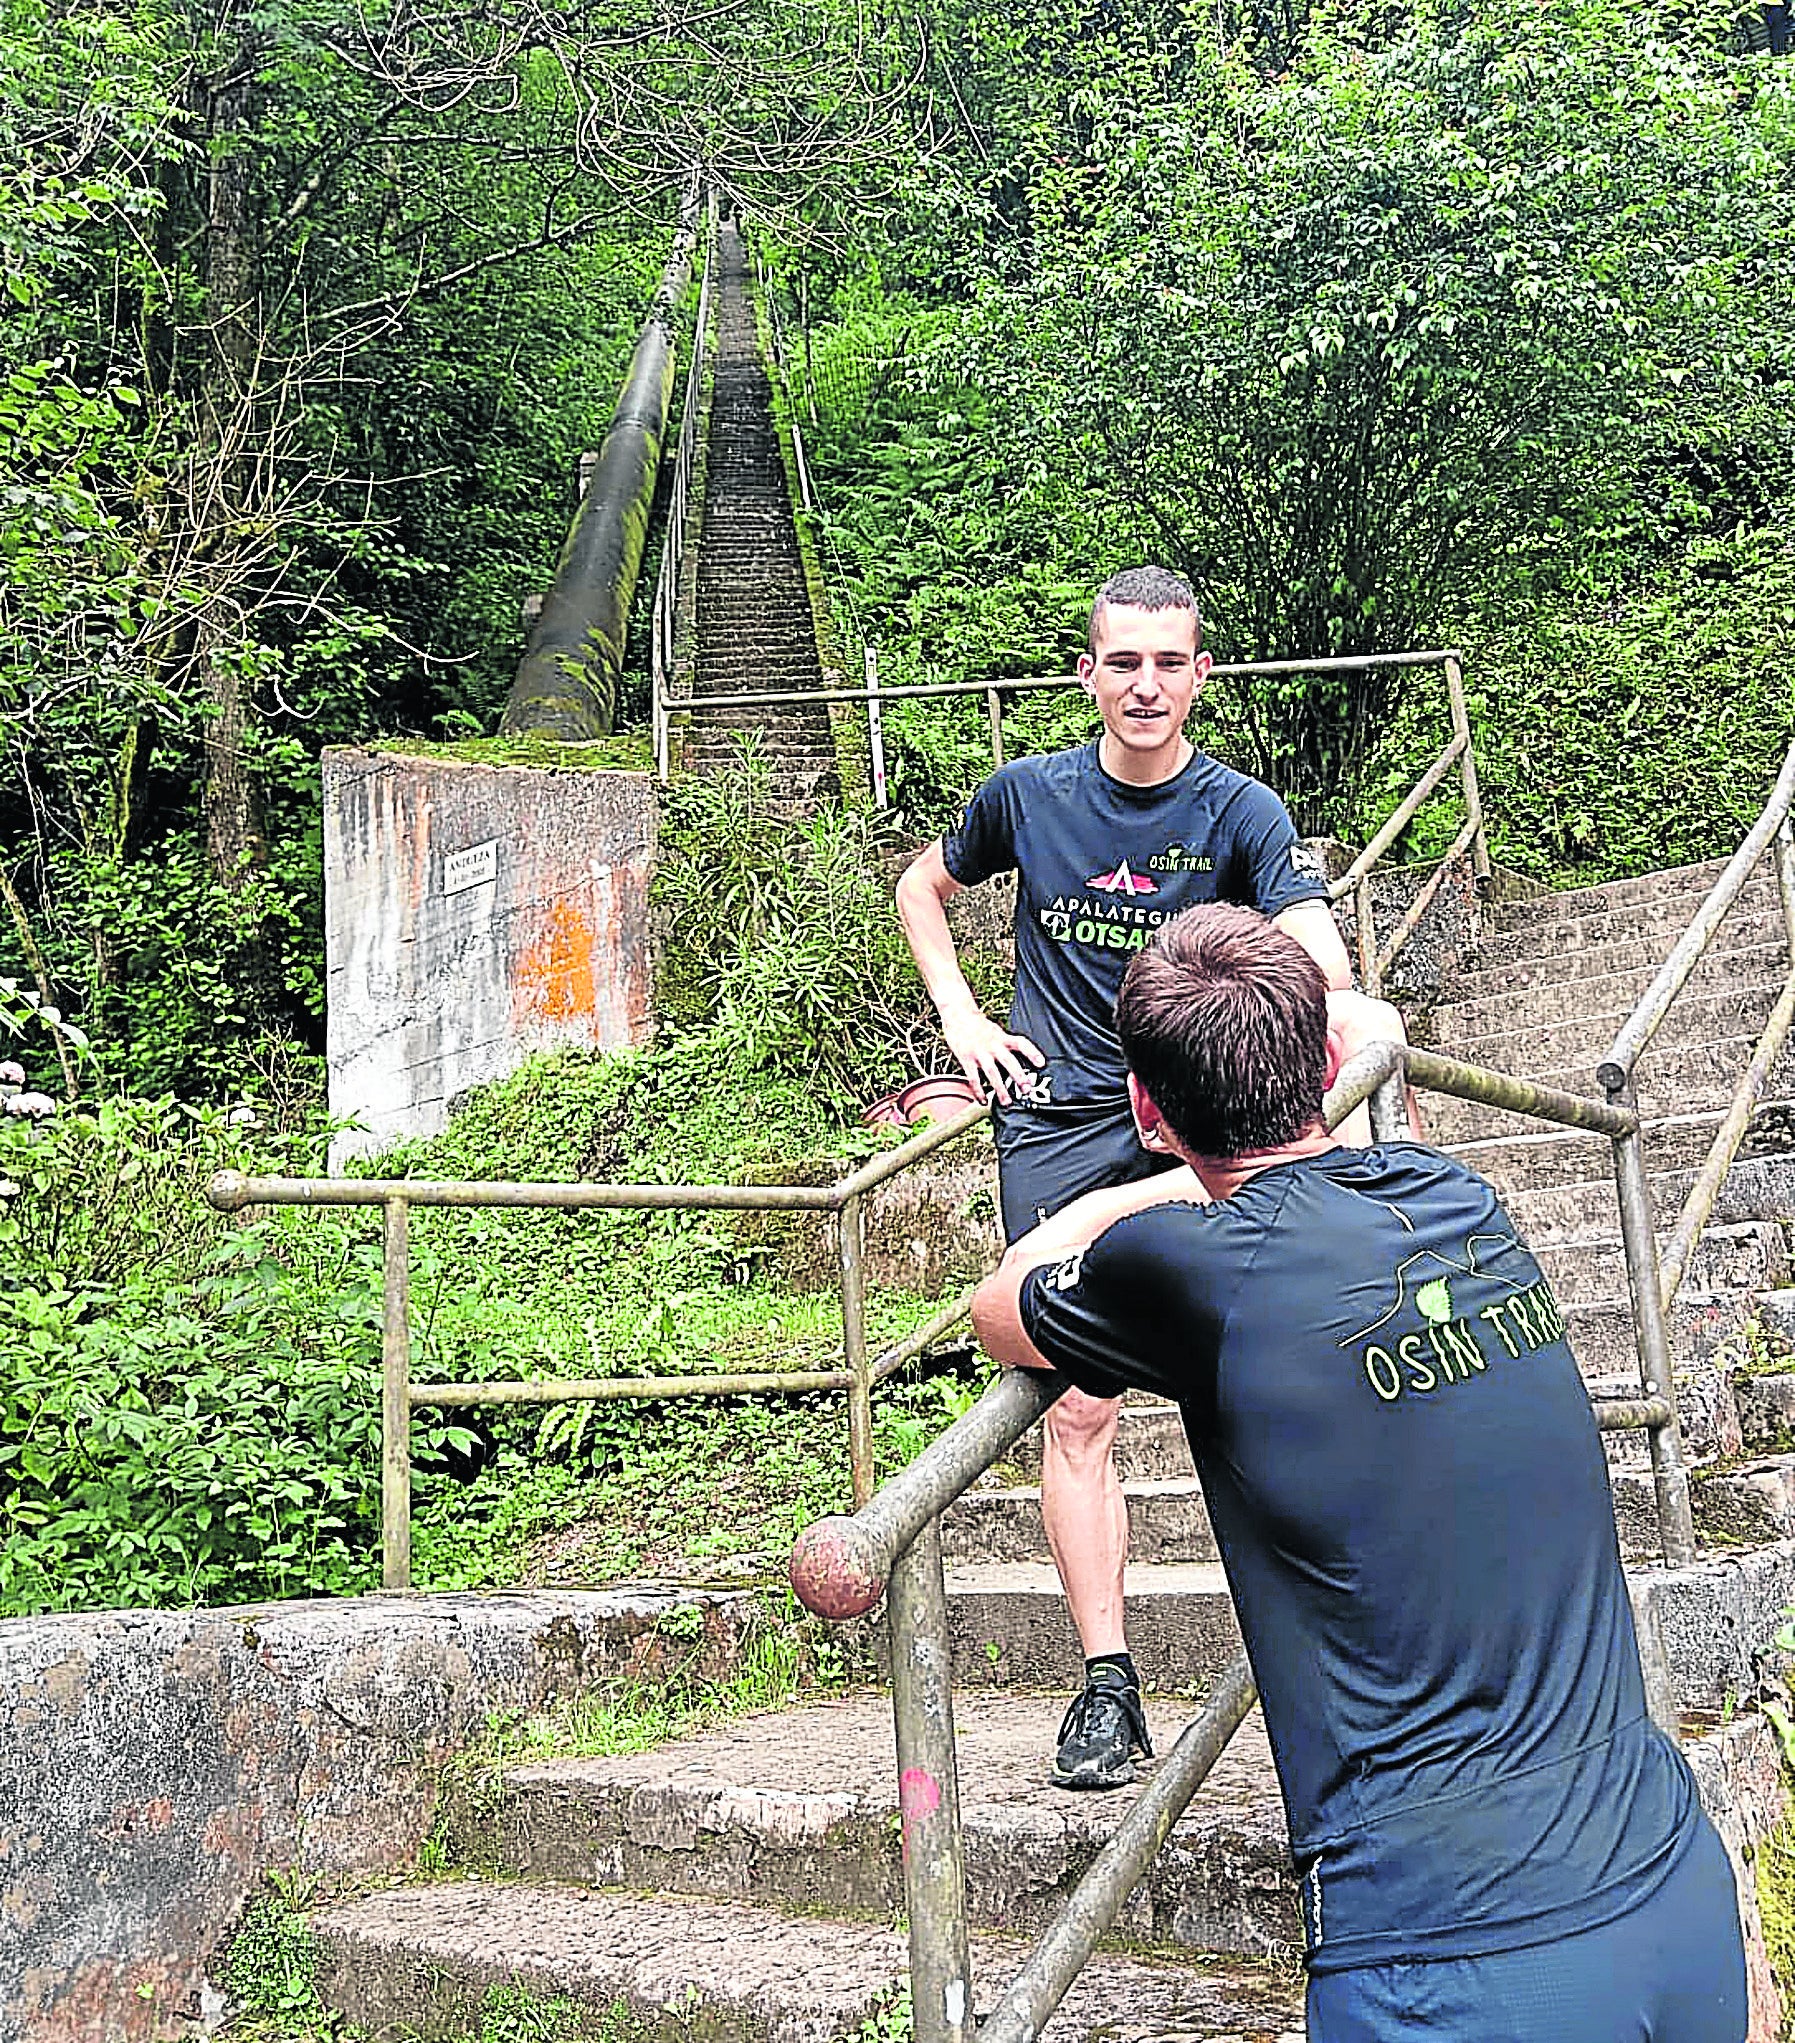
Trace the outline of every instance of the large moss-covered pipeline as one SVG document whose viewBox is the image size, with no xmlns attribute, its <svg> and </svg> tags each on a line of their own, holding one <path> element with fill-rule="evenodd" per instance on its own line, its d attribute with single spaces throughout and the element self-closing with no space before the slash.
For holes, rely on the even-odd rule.
<svg viewBox="0 0 1795 2043">
<path fill-rule="evenodd" d="M 675 376 L 674 311 L 690 276 L 700 208 L 695 190 L 682 211 L 679 233 L 635 350 L 595 469 L 576 513 L 552 582 L 511 688 L 501 726 L 503 732 L 530 732 L 568 742 L 585 742 L 611 733 L 633 595 L 645 547 Z"/>
</svg>

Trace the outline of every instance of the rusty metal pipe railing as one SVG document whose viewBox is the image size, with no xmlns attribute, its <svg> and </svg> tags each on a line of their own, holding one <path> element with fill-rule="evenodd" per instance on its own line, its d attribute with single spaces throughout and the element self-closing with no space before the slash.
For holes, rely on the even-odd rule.
<svg viewBox="0 0 1795 2043">
<path fill-rule="evenodd" d="M 1662 1545 L 1667 1565 L 1685 1565 L 1695 1558 L 1696 1546 L 1687 1469 L 1674 1402 L 1672 1357 L 1660 1289 L 1651 1200 L 1639 1128 L 1615 1138 L 1613 1151 L 1622 1240 L 1632 1304 L 1642 1391 L 1646 1400 L 1664 1400 L 1671 1406 L 1666 1420 L 1646 1428 Z"/>
<path fill-rule="evenodd" d="M 1468 747 L 1468 736 L 1463 733 L 1456 733 L 1341 877 L 1330 885 L 1333 898 L 1338 899 L 1355 890 L 1360 882 L 1381 859 Z"/>
<path fill-rule="evenodd" d="M 553 1403 L 847 1392 L 850 1477 L 857 1505 L 871 1498 L 874 1476 L 872 1390 L 967 1314 L 970 1291 L 936 1313 L 927 1324 L 873 1357 L 867 1335 L 864 1218 L 867 1195 L 988 1118 L 989 1108 L 979 1105 L 928 1128 L 830 1186 L 657 1185 L 441 1180 L 314 1179 L 218 1172 L 208 1186 L 207 1199 L 219 1211 L 240 1212 L 256 1206 L 379 1207 L 383 1211 L 382 1310 L 382 1579 L 391 1590 L 410 1586 L 410 1414 L 416 1408 L 536 1406 Z M 410 1379 L 410 1212 L 417 1207 L 545 1210 L 760 1211 L 836 1215 L 844 1369 L 482 1383 L 413 1383 Z"/>
<path fill-rule="evenodd" d="M 1795 798 L 1795 746 L 1791 744 L 1765 809 L 1713 886 L 1654 979 L 1596 1067 L 1597 1079 L 1612 1096 L 1628 1084 L 1638 1061 L 1767 847 L 1773 841 Z"/>
</svg>

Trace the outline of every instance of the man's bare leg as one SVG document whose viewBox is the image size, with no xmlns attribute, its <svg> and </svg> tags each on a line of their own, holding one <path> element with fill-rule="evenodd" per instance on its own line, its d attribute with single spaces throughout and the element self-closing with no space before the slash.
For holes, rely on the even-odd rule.
<svg viewBox="0 0 1795 2043">
<path fill-rule="evenodd" d="M 1125 1651 L 1123 1580 L 1127 1543 L 1126 1506 L 1113 1459 L 1120 1403 L 1070 1389 L 1048 1410 L 1043 1425 L 1042 1513 L 1048 1540 L 1086 1659 Z"/>
<path fill-rule="evenodd" d="M 1053 1781 L 1069 1789 L 1122 1787 L 1134 1779 L 1134 1756 L 1152 1753 L 1137 1681 L 1125 1644 L 1123 1580 L 1127 1541 L 1126 1506 L 1114 1463 L 1118 1403 L 1071 1390 L 1050 1409 L 1044 1423 L 1042 1490 L 1044 1525 L 1086 1660 L 1085 1682 L 1060 1728 Z"/>
</svg>

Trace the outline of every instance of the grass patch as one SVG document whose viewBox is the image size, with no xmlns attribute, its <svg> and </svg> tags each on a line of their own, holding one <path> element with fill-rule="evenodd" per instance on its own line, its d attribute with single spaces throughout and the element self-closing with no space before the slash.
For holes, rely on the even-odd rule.
<svg viewBox="0 0 1795 2043">
<path fill-rule="evenodd" d="M 563 742 L 536 733 L 506 734 L 439 741 L 402 737 L 369 740 L 362 749 L 383 754 L 475 764 L 576 772 L 609 771 L 653 772 L 654 765 L 651 740 L 647 732 L 631 731 L 591 741 Z"/>
</svg>

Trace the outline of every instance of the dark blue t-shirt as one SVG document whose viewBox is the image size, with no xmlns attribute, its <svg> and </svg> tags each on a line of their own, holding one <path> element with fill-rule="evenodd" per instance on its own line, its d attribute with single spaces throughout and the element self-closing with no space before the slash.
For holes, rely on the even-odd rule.
<svg viewBox="0 0 1795 2043">
<path fill-rule="evenodd" d="M 1173 779 L 1145 788 L 1118 781 L 1102 769 L 1096 741 L 1075 751 L 1027 757 L 1003 767 L 979 788 L 943 844 L 945 868 L 962 885 L 975 885 L 1013 867 L 1020 875 L 1015 919 L 1016 977 L 1009 1027 L 1033 1041 L 1049 1059 L 1034 1099 L 1040 1105 L 1119 1101 L 1125 1097 L 1125 1066 L 1114 1027 L 1114 1003 L 1126 965 L 1161 923 L 1185 907 L 1220 899 L 1274 915 L 1302 901 L 1328 898 L 1324 880 L 1296 863 L 1297 835 L 1282 802 L 1265 786 L 1197 752 Z"/>
<path fill-rule="evenodd" d="M 1081 1255 L 1031 1273 L 1023 1289 L 1022 1322 L 1041 1353 L 1076 1384 L 1101 1396 L 1140 1386 L 1178 1400 L 1259 1687 L 1298 1864 L 1311 1969 L 1478 1955 L 1594 1928 L 1644 1901 L 1671 1869 L 1701 1818 L 1692 1779 L 1676 1747 L 1648 1719 L 1600 1438 L 1552 1295 L 1489 1184 L 1452 1158 L 1419 1144 L 1394 1143 L 1269 1167 L 1221 1203 L 1155 1207 L 1115 1224 Z"/>
</svg>

